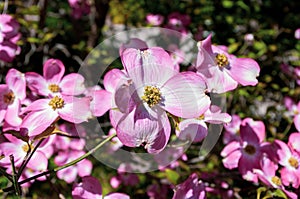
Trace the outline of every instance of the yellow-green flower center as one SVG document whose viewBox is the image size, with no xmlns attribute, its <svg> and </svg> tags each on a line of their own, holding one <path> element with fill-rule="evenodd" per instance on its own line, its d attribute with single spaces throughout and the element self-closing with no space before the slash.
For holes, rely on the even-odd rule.
<svg viewBox="0 0 300 199">
<path fill-rule="evenodd" d="M 15 99 L 15 96 L 13 92 L 11 91 L 9 92 L 8 93 L 4 95 L 3 99 L 4 103 L 8 104 L 9 105 L 13 103 Z"/>
<path fill-rule="evenodd" d="M 161 98 L 161 94 L 159 88 L 158 88 L 154 86 L 145 86 L 144 89 L 144 95 L 142 96 L 142 100 L 147 103 L 149 107 L 152 107 L 160 102 Z"/>
<path fill-rule="evenodd" d="M 50 101 L 48 105 L 52 107 L 53 110 L 59 109 L 63 107 L 64 105 L 64 100 L 61 98 L 57 96 L 53 97 Z"/>
<path fill-rule="evenodd" d="M 297 169 L 299 165 L 299 163 L 297 159 L 293 157 L 290 157 L 288 161 L 291 166 Z"/>
<path fill-rule="evenodd" d="M 50 84 L 48 87 L 48 88 L 51 92 L 55 93 L 60 91 L 60 87 L 56 84 Z"/>
<path fill-rule="evenodd" d="M 27 143 L 23 145 L 22 148 L 24 152 L 27 152 L 25 153 L 32 151 L 30 150 L 34 148 L 33 147 L 32 144 L 27 144 Z"/>
<path fill-rule="evenodd" d="M 247 145 L 244 149 L 244 150 L 247 154 L 251 155 L 255 154 L 256 150 L 254 146 L 250 145 Z"/>
<path fill-rule="evenodd" d="M 217 54 L 215 58 L 215 61 L 217 65 L 221 68 L 222 68 L 228 65 L 229 63 L 228 59 L 225 54 Z"/>
<path fill-rule="evenodd" d="M 280 186 L 282 183 L 280 178 L 276 176 L 273 176 L 271 180 L 275 185 Z"/>
</svg>

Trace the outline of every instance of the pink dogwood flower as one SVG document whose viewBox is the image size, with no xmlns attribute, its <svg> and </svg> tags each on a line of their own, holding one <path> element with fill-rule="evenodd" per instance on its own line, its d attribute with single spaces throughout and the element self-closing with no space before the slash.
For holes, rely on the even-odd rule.
<svg viewBox="0 0 300 199">
<path fill-rule="evenodd" d="M 21 34 L 19 32 L 19 28 L 20 26 L 18 22 L 11 16 L 7 14 L 0 14 L 0 60 L 7 62 L 12 62 L 16 55 L 20 54 L 21 49 L 17 44 L 17 42 L 20 38 Z"/>
<path fill-rule="evenodd" d="M 196 64 L 196 70 L 207 78 L 208 89 L 210 92 L 221 93 L 235 89 L 239 83 L 244 86 L 250 85 L 252 86 L 256 85 L 259 81 L 255 78 L 259 75 L 260 69 L 258 63 L 254 60 L 250 58 L 238 58 L 233 55 L 229 54 L 225 51 L 218 47 L 211 44 L 211 34 L 207 38 L 202 41 L 198 42 L 198 54 Z"/>
<path fill-rule="evenodd" d="M 4 158 L 0 160 L 0 165 L 7 168 L 11 168 L 10 155 L 14 155 L 14 163 L 16 167 L 22 166 L 21 165 L 27 153 L 34 149 L 38 141 L 32 142 L 28 142 L 28 143 L 9 134 L 8 134 L 4 136 L 7 140 L 7 141 L 0 144 L 0 150 Z M 43 141 L 42 145 L 37 149 L 30 160 L 27 165 L 28 168 L 34 171 L 40 171 L 38 172 L 44 171 L 47 169 L 48 165 L 48 159 L 50 154 L 51 157 L 51 151 L 52 151 L 49 147 L 48 149 L 49 143 L 49 139 Z M 45 153 L 44 150 L 48 150 L 50 149 L 50 153 Z"/>
<path fill-rule="evenodd" d="M 12 126 L 18 126 L 21 124 L 22 120 L 19 116 L 20 113 L 21 103 L 26 97 L 26 86 L 25 75 L 17 70 L 15 69 L 10 69 L 7 74 L 6 77 L 6 84 L 1 84 L 0 87 L 0 123 L 4 120 Z"/>
<path fill-rule="evenodd" d="M 300 184 L 300 154 L 288 147 L 288 145 L 280 140 L 275 140 L 275 142 L 274 142 L 278 148 L 277 150 L 277 154 L 279 158 L 279 164 L 283 166 L 284 167 L 280 170 L 282 182 L 285 186 L 289 186 L 291 183 L 294 188 L 298 188 Z"/>
<path fill-rule="evenodd" d="M 221 152 L 221 156 L 224 157 L 223 162 L 224 166 L 229 169 L 237 168 L 238 166 L 239 171 L 245 179 L 250 181 L 257 182 L 257 176 L 251 171 L 254 169 L 260 169 L 260 162 L 264 154 L 271 156 L 272 154 L 271 152 L 272 150 L 269 143 L 264 141 L 265 137 L 260 135 L 260 133 L 265 136 L 265 132 L 261 132 L 259 133 L 254 130 L 248 123 L 240 126 L 240 141 L 232 141 L 226 145 L 224 149 Z"/>
<path fill-rule="evenodd" d="M 190 23 L 191 23 L 191 19 L 190 16 L 186 15 L 187 14 L 182 14 L 178 12 L 174 12 L 169 15 L 168 16 L 168 20 L 166 25 L 165 28 L 167 28 L 181 32 L 183 34 L 187 34 L 188 32 L 187 28 Z"/>
<path fill-rule="evenodd" d="M 261 169 L 254 169 L 254 172 L 263 183 L 268 186 L 273 188 L 280 189 L 290 198 L 292 199 L 296 199 L 298 198 L 296 194 L 286 190 L 282 183 L 282 179 L 279 178 L 276 174 L 277 168 L 278 170 L 278 165 L 271 161 L 269 158 L 265 157 L 264 157 L 261 162 Z"/>
<path fill-rule="evenodd" d="M 155 26 L 158 26 L 162 24 L 164 20 L 164 17 L 162 15 L 158 14 L 147 14 L 146 16 L 146 20 L 148 24 Z"/>
<path fill-rule="evenodd" d="M 73 184 L 72 193 L 72 198 L 75 199 L 92 199 L 90 198 L 97 199 L 129 199 L 131 198 L 127 195 L 122 193 L 110 193 L 105 196 L 102 195 L 102 187 L 98 179 L 92 176 L 84 176 L 83 178 L 82 176 L 81 182 Z"/>
<path fill-rule="evenodd" d="M 69 122 L 78 124 L 88 120 L 91 116 L 90 107 L 90 99 L 87 97 L 79 98 L 72 96 L 55 95 L 54 97 L 47 99 L 40 99 L 35 101 L 27 107 L 25 108 L 24 112 L 29 112 L 24 118 L 20 128 L 27 129 L 27 133 L 29 137 L 32 137 L 40 134 L 59 118 Z"/>
<path fill-rule="evenodd" d="M 67 95 L 79 95 L 83 93 L 85 89 L 84 82 L 84 78 L 81 74 L 72 73 L 64 76 L 65 71 L 65 67 L 61 61 L 57 59 L 48 59 L 43 66 L 43 76 L 37 73 L 33 72 L 28 72 L 25 74 L 28 87 L 34 92 L 40 95 L 45 96 L 52 96 L 60 94 Z"/>
<path fill-rule="evenodd" d="M 110 119 L 113 126 L 116 129 L 118 137 L 123 144 L 130 147 L 136 147 L 145 144 L 145 147 L 149 153 L 156 153 L 162 150 L 166 145 L 169 139 L 171 128 L 166 112 L 179 117 L 186 118 L 190 118 L 197 117 L 205 112 L 208 108 L 210 104 L 210 99 L 205 93 L 206 86 L 203 78 L 195 73 L 191 72 L 185 72 L 179 73 L 179 71 L 174 69 L 174 65 L 168 53 L 159 47 L 154 47 L 146 50 L 130 49 L 126 49 L 123 53 L 121 57 L 125 70 L 126 75 L 129 80 L 119 86 L 115 93 L 115 103 L 119 110 L 110 110 Z"/>
<path fill-rule="evenodd" d="M 198 179 L 198 177 L 196 173 L 192 173 L 188 178 L 187 180 L 186 180 L 182 183 L 176 186 L 174 195 L 173 195 L 172 199 L 195 198 L 200 199 L 205 199 L 206 197 L 205 186 L 202 181 Z"/>
</svg>

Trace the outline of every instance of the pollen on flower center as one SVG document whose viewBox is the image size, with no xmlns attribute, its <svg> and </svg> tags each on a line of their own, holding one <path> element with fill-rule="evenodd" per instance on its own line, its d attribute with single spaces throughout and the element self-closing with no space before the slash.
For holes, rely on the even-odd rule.
<svg viewBox="0 0 300 199">
<path fill-rule="evenodd" d="M 161 94 L 159 88 L 158 88 L 154 86 L 145 86 L 144 89 L 144 95 L 141 97 L 143 101 L 147 103 L 149 106 L 150 107 L 151 107 L 159 103 L 161 99 Z"/>
<path fill-rule="evenodd" d="M 63 107 L 64 105 L 64 100 L 61 98 L 57 96 L 53 97 L 50 101 L 48 105 L 52 107 L 53 110 L 59 109 Z"/>
<path fill-rule="evenodd" d="M 250 155 L 253 155 L 256 151 L 255 147 L 251 145 L 247 145 L 244 149 L 245 152 Z"/>
<path fill-rule="evenodd" d="M 27 152 L 32 151 L 30 150 L 34 147 L 30 144 L 24 144 L 22 147 L 23 151 L 27 153 Z"/>
<path fill-rule="evenodd" d="M 13 92 L 11 91 L 9 92 L 6 94 L 5 94 L 3 98 L 4 102 L 5 103 L 9 105 L 13 103 L 15 98 L 15 96 Z"/>
<path fill-rule="evenodd" d="M 273 176 L 271 179 L 271 180 L 275 185 L 280 186 L 282 183 L 280 178 L 276 176 Z"/>
<path fill-rule="evenodd" d="M 225 54 L 217 54 L 215 58 L 215 61 L 217 65 L 221 68 L 222 68 L 228 65 L 229 63 L 228 59 Z"/>
<path fill-rule="evenodd" d="M 290 157 L 288 161 L 291 166 L 297 169 L 299 165 L 299 163 L 297 159 L 293 157 Z"/>
<path fill-rule="evenodd" d="M 55 93 L 60 91 L 60 87 L 56 84 L 50 84 L 48 87 L 48 88 L 51 92 Z"/>
</svg>

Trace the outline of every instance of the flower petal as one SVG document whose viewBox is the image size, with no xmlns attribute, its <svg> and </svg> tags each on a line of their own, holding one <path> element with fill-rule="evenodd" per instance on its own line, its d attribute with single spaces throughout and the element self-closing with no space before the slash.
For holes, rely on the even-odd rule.
<svg viewBox="0 0 300 199">
<path fill-rule="evenodd" d="M 127 84 L 131 81 L 126 75 L 123 70 L 116 69 L 112 69 L 106 73 L 104 77 L 103 84 L 105 89 L 110 92 L 114 92 L 121 84 L 127 83 Z"/>
<path fill-rule="evenodd" d="M 18 99 L 23 100 L 26 98 L 26 84 L 25 75 L 17 70 L 12 68 L 12 69 L 9 70 L 6 76 L 6 83 L 10 89 L 14 92 L 15 95 Z"/>
<path fill-rule="evenodd" d="M 21 105 L 19 100 L 17 99 L 15 99 L 13 103 L 8 106 L 7 109 L 5 117 L 5 121 L 11 125 L 14 126 L 18 126 L 22 123 L 22 119 L 19 116 Z"/>
<path fill-rule="evenodd" d="M 146 110 L 142 105 L 141 105 L 127 114 L 124 114 L 119 111 L 113 110 L 110 111 L 110 116 L 111 122 L 117 132 L 117 136 L 124 145 L 131 147 L 136 147 L 144 144 L 147 149 L 149 153 L 156 153 L 162 150 L 165 146 L 169 138 L 170 134 L 170 125 L 167 117 L 163 110 L 160 110 L 157 114 L 156 118 L 153 118 Z"/>
<path fill-rule="evenodd" d="M 49 59 L 44 63 L 43 68 L 43 75 L 47 82 L 55 84 L 59 84 L 65 72 L 65 67 L 61 61 L 57 59 Z"/>
<path fill-rule="evenodd" d="M 46 96 L 48 96 L 50 92 L 51 93 L 49 89 L 48 90 L 48 85 L 45 79 L 40 75 L 34 72 L 27 72 L 25 75 L 28 87 L 30 88 L 30 90 L 41 95 Z"/>
<path fill-rule="evenodd" d="M 172 60 L 167 52 L 161 48 L 157 47 L 153 47 L 146 50 L 139 50 L 130 48 L 125 50 L 121 56 L 122 62 L 129 76 L 137 86 L 153 85 L 157 85 L 159 86 L 163 84 L 170 78 L 174 75 L 178 73 L 178 72 L 175 68 Z"/>
<path fill-rule="evenodd" d="M 178 127 L 180 131 L 177 131 L 176 133 L 179 138 L 183 140 L 187 140 L 195 142 L 200 142 L 206 137 L 207 133 L 207 126 L 203 120 L 193 119 L 187 119 L 182 121 L 181 121 L 178 126 Z"/>
<path fill-rule="evenodd" d="M 58 113 L 61 118 L 67 121 L 74 123 L 81 123 L 86 121 L 91 117 L 90 104 L 90 98 L 86 97 L 81 98 L 70 96 L 63 96 L 64 102 L 65 100 L 65 105 L 60 109 L 58 109 Z"/>
<path fill-rule="evenodd" d="M 113 98 L 112 93 L 109 92 L 105 90 L 97 90 L 92 94 L 93 96 L 93 98 L 91 102 L 91 111 L 93 115 L 99 117 L 105 114 L 108 110 L 112 108 L 112 102 Z"/>
<path fill-rule="evenodd" d="M 245 86 L 249 85 L 254 86 L 258 83 L 258 81 L 255 77 L 259 76 L 260 68 L 257 62 L 254 60 L 250 58 L 234 58 L 232 62 L 231 60 L 230 66 L 232 67 L 228 70 L 231 72 L 229 72 L 233 79 L 240 83 L 241 85 Z"/>
<path fill-rule="evenodd" d="M 174 76 L 165 83 L 161 89 L 162 97 L 162 101 L 158 104 L 167 111 L 176 116 L 186 118 L 191 118 L 198 117 L 204 113 L 209 107 L 210 103 L 210 98 L 204 93 L 206 88 L 206 84 L 202 77 L 197 74 L 193 72 L 183 72 Z"/>
<path fill-rule="evenodd" d="M 20 129 L 27 129 L 28 135 L 29 137 L 33 137 L 40 134 L 48 128 L 58 117 L 58 113 L 50 109 L 45 109 L 45 110 L 34 112 L 32 112 L 26 115 L 24 118 L 20 127 Z"/>
<path fill-rule="evenodd" d="M 59 86 L 61 89 L 63 94 L 68 95 L 78 95 L 82 94 L 85 90 L 84 82 L 84 78 L 82 75 L 74 73 L 70 73 L 72 74 L 69 74 L 64 77 L 63 78 L 60 83 Z"/>
</svg>

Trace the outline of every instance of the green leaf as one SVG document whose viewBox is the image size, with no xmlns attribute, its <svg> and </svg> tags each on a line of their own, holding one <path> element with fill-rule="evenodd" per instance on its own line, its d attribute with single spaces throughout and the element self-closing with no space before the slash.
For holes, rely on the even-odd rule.
<svg viewBox="0 0 300 199">
<path fill-rule="evenodd" d="M 177 184 L 177 182 L 180 177 L 180 175 L 176 172 L 175 171 L 170 169 L 166 169 L 165 171 L 167 179 L 173 184 Z"/>
<path fill-rule="evenodd" d="M 271 194 L 274 196 L 281 198 L 288 199 L 284 192 L 282 190 L 278 189 L 277 189 Z"/>
<path fill-rule="evenodd" d="M 41 43 L 41 39 L 39 38 L 32 37 L 28 37 L 27 40 L 28 42 L 33 43 Z"/>
<path fill-rule="evenodd" d="M 231 53 L 235 52 L 238 48 L 240 44 L 238 43 L 233 43 L 231 44 L 230 44 L 228 48 L 228 52 Z"/>
<path fill-rule="evenodd" d="M 233 7 L 234 4 L 233 1 L 229 0 L 224 0 L 222 3 L 224 8 L 229 8 Z"/>
<path fill-rule="evenodd" d="M 43 44 L 44 42 L 48 42 L 50 40 L 55 37 L 55 34 L 51 33 L 46 33 L 43 38 L 42 40 Z"/>
</svg>

